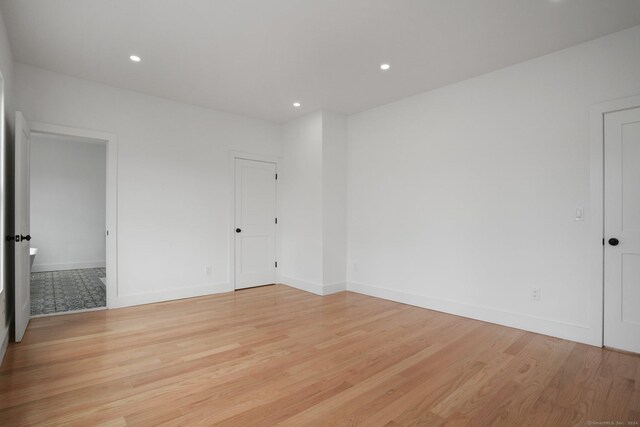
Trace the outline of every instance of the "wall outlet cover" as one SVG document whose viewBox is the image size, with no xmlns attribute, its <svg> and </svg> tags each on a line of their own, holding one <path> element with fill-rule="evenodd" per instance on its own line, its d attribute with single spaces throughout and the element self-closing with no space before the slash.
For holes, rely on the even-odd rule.
<svg viewBox="0 0 640 427">
<path fill-rule="evenodd" d="M 532 300 L 539 301 L 540 299 L 540 288 L 531 288 L 531 293 L 530 295 Z"/>
</svg>

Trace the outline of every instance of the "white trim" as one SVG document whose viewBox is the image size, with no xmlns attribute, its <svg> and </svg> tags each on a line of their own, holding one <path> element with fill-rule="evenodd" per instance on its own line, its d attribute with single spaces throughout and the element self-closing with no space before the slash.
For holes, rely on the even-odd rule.
<svg viewBox="0 0 640 427">
<path fill-rule="evenodd" d="M 428 309 L 496 324 L 515 328 L 598 346 L 600 341 L 594 335 L 588 326 L 580 325 L 522 315 L 517 313 L 503 311 L 481 306 L 462 303 L 454 301 L 403 292 L 391 289 L 353 282 L 347 282 L 347 290 L 362 294 Z"/>
<path fill-rule="evenodd" d="M 77 262 L 67 263 L 45 264 L 33 264 L 31 271 L 34 272 L 39 272 L 60 271 L 82 269 L 98 268 L 102 268 L 106 267 L 106 261 L 102 260 L 103 261 L 91 261 Z"/>
<path fill-rule="evenodd" d="M 5 112 L 5 102 L 4 77 L 0 70 L 0 235 L 3 241 L 6 234 L 5 226 L 7 205 L 6 200 L 7 191 L 5 175 L 6 175 L 6 160 L 5 156 L 6 148 L 6 130 L 5 125 L 6 121 Z M 5 260 L 7 245 L 4 241 L 0 247 L 0 303 L 3 307 L 0 307 L 0 316 L 2 316 L 2 321 L 6 322 L 2 337 L 2 341 L 0 345 L 0 367 L 8 346 L 10 330 L 10 326 L 13 320 L 13 304 L 10 304 L 7 296 L 5 278 L 6 280 L 6 267 Z"/>
<path fill-rule="evenodd" d="M 280 168 L 282 157 L 269 155 L 251 153 L 234 150 L 229 150 L 228 165 L 229 192 L 228 201 L 228 249 L 229 253 L 228 274 L 231 290 L 235 290 L 235 195 L 235 163 L 236 159 L 241 159 L 259 161 L 274 163 L 276 166 L 276 175 Z M 280 233 L 278 233 L 278 227 L 276 227 L 275 247 L 275 256 L 277 261 L 279 256 L 280 240 Z M 278 217 L 278 184 L 276 181 L 276 217 Z M 276 268 L 276 283 L 278 282 L 280 269 Z"/>
<path fill-rule="evenodd" d="M 109 308 L 119 308 L 145 304 L 155 303 L 188 298 L 204 296 L 234 291 L 228 282 L 218 284 L 209 284 L 196 286 L 187 288 L 183 288 L 145 293 L 120 296 Z"/>
<path fill-rule="evenodd" d="M 339 283 L 327 284 L 323 285 L 323 295 L 328 295 L 345 291 L 347 290 L 347 283 L 345 282 L 341 282 Z"/>
<path fill-rule="evenodd" d="M 279 283 L 284 285 L 318 295 L 323 296 L 323 286 L 320 284 L 310 282 L 285 276 L 281 276 Z"/>
<path fill-rule="evenodd" d="M 106 240 L 106 257 L 107 279 L 106 292 L 107 308 L 121 306 L 117 300 L 120 298 L 118 294 L 118 265 L 117 240 L 118 236 L 117 225 L 117 187 L 118 183 L 117 178 L 118 171 L 117 136 L 111 133 L 90 130 L 38 122 L 30 122 L 32 132 L 63 136 L 71 136 L 92 139 L 106 142 L 107 146 L 106 191 L 106 229 L 108 233 Z"/>
<path fill-rule="evenodd" d="M 318 295 L 324 296 L 348 290 L 347 289 L 347 284 L 344 282 L 325 285 L 310 282 L 286 276 L 281 276 L 279 283 L 284 285 Z"/>
<path fill-rule="evenodd" d="M 6 120 L 5 113 L 5 97 L 4 78 L 0 70 L 0 233 L 3 243 L 0 247 L 0 296 L 6 291 L 5 277 L 6 279 L 6 267 L 5 263 L 6 251 L 8 245 L 3 241 L 6 234 L 5 226 L 6 220 L 6 211 L 7 207 L 6 200 L 7 191 L 5 175 L 6 175 L 6 161 L 5 157 L 6 147 L 6 133 L 5 124 Z M 7 303 L 5 306 L 0 308 L 0 313 L 10 324 L 11 320 L 6 315 L 5 311 L 9 311 Z M 7 302 L 6 293 L 4 298 L 0 298 L 0 301 Z"/>
<path fill-rule="evenodd" d="M 594 345 L 604 346 L 604 282 L 603 278 L 604 270 L 603 264 L 604 256 L 604 250 L 602 242 L 604 235 L 604 114 L 640 106 L 640 94 L 629 97 L 605 102 L 594 105 L 590 108 L 590 166 L 591 226 L 589 232 L 590 287 L 590 327 L 592 331 Z"/>
<path fill-rule="evenodd" d="M 282 162 L 282 156 L 275 156 L 271 155 L 259 154 L 234 150 L 229 150 L 229 158 L 233 166 L 233 162 L 237 158 L 242 159 L 259 161 L 275 163 L 278 165 Z M 235 176 L 232 177 L 235 179 Z"/>
</svg>

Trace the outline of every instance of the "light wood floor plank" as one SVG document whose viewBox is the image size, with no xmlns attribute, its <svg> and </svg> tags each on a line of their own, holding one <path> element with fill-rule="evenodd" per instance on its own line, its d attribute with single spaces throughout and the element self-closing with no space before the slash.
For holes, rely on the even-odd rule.
<svg viewBox="0 0 640 427">
<path fill-rule="evenodd" d="M 0 371 L 0 424 L 14 426 L 102 425 L 107 426 L 212 425 L 245 426 L 260 425 L 358 425 L 369 426 L 438 425 L 456 426 L 497 425 L 586 425 L 590 421 L 637 422 L 640 415 L 640 357 L 347 292 L 321 297 L 283 286 L 269 286 L 220 295 L 120 309 L 33 319 L 21 344 L 11 343 Z"/>
</svg>

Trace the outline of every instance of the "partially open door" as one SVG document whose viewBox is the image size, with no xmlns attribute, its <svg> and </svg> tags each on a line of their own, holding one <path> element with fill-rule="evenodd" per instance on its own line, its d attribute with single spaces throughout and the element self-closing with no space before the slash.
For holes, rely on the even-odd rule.
<svg viewBox="0 0 640 427">
<path fill-rule="evenodd" d="M 15 342 L 21 342 L 30 319 L 30 206 L 30 129 L 28 123 L 21 112 L 16 112 L 15 132 L 16 136 L 15 145 L 15 232 L 14 236 L 15 244 Z"/>
<path fill-rule="evenodd" d="M 276 280 L 276 261 L 275 257 L 276 239 L 276 163 L 236 158 L 235 164 L 235 289 L 240 289 L 270 284 L 274 284 Z"/>
</svg>

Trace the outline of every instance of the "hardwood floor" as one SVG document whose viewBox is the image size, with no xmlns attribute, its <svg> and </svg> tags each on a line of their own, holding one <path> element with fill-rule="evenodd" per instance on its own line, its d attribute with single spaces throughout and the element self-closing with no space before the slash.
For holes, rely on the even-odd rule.
<svg viewBox="0 0 640 427">
<path fill-rule="evenodd" d="M 0 424 L 5 425 L 219 425 L 242 426 L 279 424 L 293 426 L 322 425 L 461 425 L 558 426 L 617 421 L 636 426 L 640 418 L 640 361 L 639 357 L 347 292 L 321 297 L 283 286 L 269 286 L 220 295 L 130 308 L 33 319 L 22 343 L 10 345 L 0 372 Z"/>
</svg>

